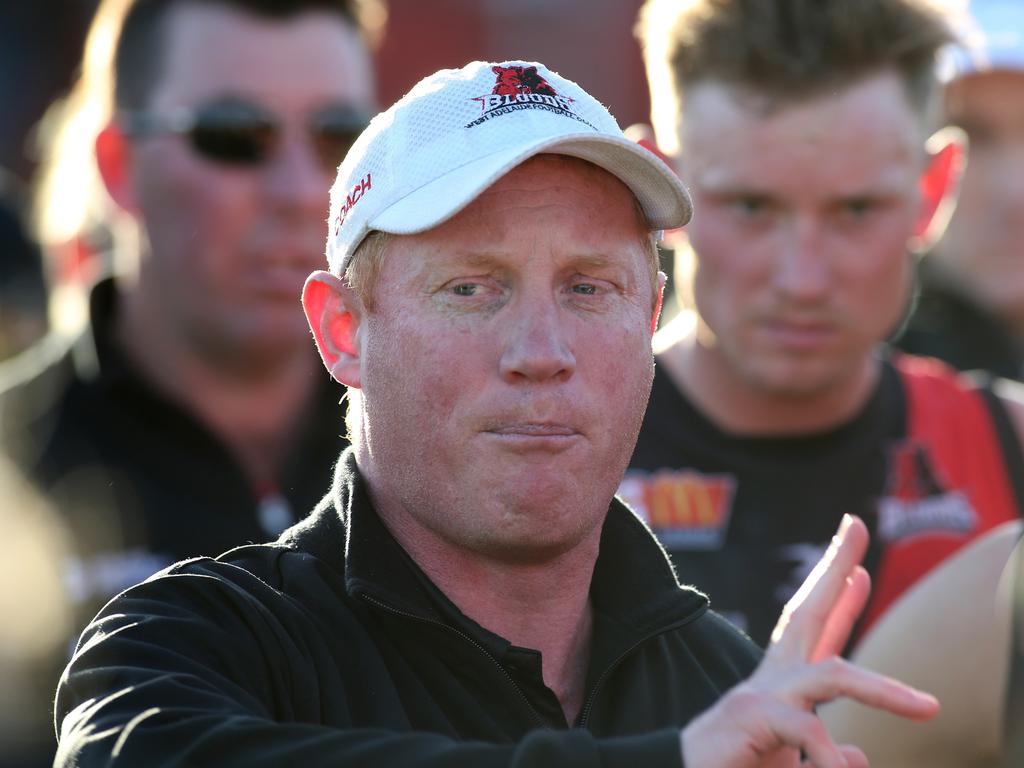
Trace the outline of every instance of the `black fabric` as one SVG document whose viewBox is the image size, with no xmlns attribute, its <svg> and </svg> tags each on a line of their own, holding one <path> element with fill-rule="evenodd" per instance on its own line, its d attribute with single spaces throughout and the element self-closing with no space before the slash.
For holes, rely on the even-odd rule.
<svg viewBox="0 0 1024 768">
<path fill-rule="evenodd" d="M 904 327 L 892 343 L 907 353 L 939 358 L 961 371 L 986 370 L 1000 377 L 1024 380 L 1024 351 L 1012 338 L 998 318 L 967 296 L 926 256 L 918 262 L 918 291 L 914 308 Z"/>
<path fill-rule="evenodd" d="M 213 555 L 245 542 L 268 541 L 314 507 L 331 481 L 332 466 L 345 445 L 341 388 L 321 369 L 310 372 L 323 378 L 279 474 L 279 491 L 295 516 L 279 515 L 284 523 L 273 529 L 260 522 L 260 496 L 229 449 L 189 412 L 164 397 L 136 373 L 113 340 L 117 303 L 116 284 L 109 279 L 98 284 L 91 295 L 91 326 L 71 342 L 53 337 L 0 367 L 0 448 L 49 499 L 67 527 L 73 554 L 62 566 L 75 615 L 74 637 L 111 596 L 177 560 L 198 555 Z M 39 712 L 40 765 L 52 763 L 54 744 L 51 711 Z M 72 638 L 52 661 L 44 685 L 50 688 L 67 662 Z"/>
<path fill-rule="evenodd" d="M 318 510 L 272 545 L 246 546 L 219 557 L 182 563 L 119 597 L 90 626 L 58 692 L 57 714 L 64 717 L 58 766 L 107 765 L 115 748 L 124 765 L 353 766 L 681 766 L 678 729 L 752 671 L 760 657 L 756 647 L 708 609 L 703 595 L 678 587 L 665 556 L 647 530 L 619 502 L 612 503 L 604 528 L 590 596 L 596 611 L 586 702 L 573 729 L 551 714 L 535 650 L 519 649 L 464 616 L 406 555 L 374 512 L 350 453 L 343 458 L 335 491 Z"/>
<path fill-rule="evenodd" d="M 243 542 L 272 540 L 281 530 L 266 532 L 258 517 L 259 495 L 226 445 L 192 414 L 165 397 L 135 371 L 113 340 L 118 295 L 113 280 L 98 283 L 91 297 L 91 328 L 69 345 L 51 339 L 0 370 L 0 437 L 4 451 L 53 499 L 74 530 L 78 547 L 87 555 L 109 550 L 148 552 L 165 565 L 187 557 L 216 554 Z M 297 432 L 285 466 L 280 469 L 279 489 L 290 507 L 302 514 L 313 508 L 330 482 L 332 465 L 345 445 L 341 387 L 312 367 L 310 375 L 322 376 L 323 384 Z"/>
<path fill-rule="evenodd" d="M 661 366 L 657 367 L 650 403 L 620 494 L 647 520 L 668 551 L 683 583 L 690 583 L 711 596 L 716 610 L 747 631 L 757 644 L 766 645 L 782 609 L 826 549 L 844 513 L 859 515 L 867 525 L 872 539 L 863 565 L 875 577 L 887 548 L 933 541 L 938 548 L 965 543 L 995 521 L 992 508 L 972 505 L 990 503 L 975 483 L 975 493 L 944 471 L 942 455 L 925 435 L 910 434 L 905 376 L 919 376 L 910 365 L 905 375 L 896 368 L 893 356 L 880 358 L 878 383 L 858 413 L 835 429 L 799 435 L 767 436 L 734 435 L 722 431 L 695 407 Z M 1005 409 L 983 376 L 981 380 L 960 379 L 955 385 L 963 394 L 980 390 L 1002 451 L 1002 465 L 991 469 L 1004 473 L 1016 493 L 1017 510 L 1024 509 L 1024 461 L 1020 441 Z M 922 574 L 935 563 L 921 547 L 902 561 L 901 579 Z M 876 589 L 864 614 L 872 617 L 895 597 L 889 580 Z M 974 431 L 949 433 L 954 441 Z M 954 407 L 949 399 L 934 408 Z"/>
<path fill-rule="evenodd" d="M 723 432 L 681 394 L 662 366 L 657 367 L 650 403 L 623 490 L 631 478 L 649 478 L 664 468 L 683 468 L 721 479 L 732 487 L 723 503 L 726 516 L 721 525 L 721 541 L 706 545 L 673 542 L 671 536 L 657 530 L 674 563 L 681 583 L 691 584 L 711 596 L 713 607 L 765 646 L 784 605 L 820 558 L 835 532 L 844 513 L 858 514 L 872 530 L 876 520 L 875 504 L 887 482 L 887 452 L 906 435 L 906 402 L 897 371 L 886 361 L 874 393 L 854 419 L 836 429 L 804 436 L 770 437 L 740 437 Z M 881 552 L 874 537 L 864 565 L 873 572 Z"/>
</svg>

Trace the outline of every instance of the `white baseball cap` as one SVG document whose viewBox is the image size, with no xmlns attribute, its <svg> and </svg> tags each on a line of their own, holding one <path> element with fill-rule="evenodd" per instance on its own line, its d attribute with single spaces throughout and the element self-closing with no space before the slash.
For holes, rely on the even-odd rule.
<svg viewBox="0 0 1024 768">
<path fill-rule="evenodd" d="M 968 75 L 993 70 L 1024 70 L 1024 0 L 970 0 L 959 34 L 960 43 L 944 48 L 939 61 L 939 77 L 944 82 L 949 82 Z"/>
<path fill-rule="evenodd" d="M 353 146 L 340 166 L 331 194 L 327 257 L 332 273 L 342 274 L 352 254 L 370 231 L 377 230 L 393 234 L 411 234 L 428 230 L 451 218 L 508 171 L 530 157 L 542 153 L 564 154 L 587 160 L 619 178 L 634 193 L 652 231 L 684 226 L 693 210 L 686 189 L 672 170 L 651 152 L 626 138 L 607 109 L 580 87 L 536 62 L 476 62 L 457 70 L 442 70 L 424 79 L 386 111 L 376 116 Z"/>
</svg>

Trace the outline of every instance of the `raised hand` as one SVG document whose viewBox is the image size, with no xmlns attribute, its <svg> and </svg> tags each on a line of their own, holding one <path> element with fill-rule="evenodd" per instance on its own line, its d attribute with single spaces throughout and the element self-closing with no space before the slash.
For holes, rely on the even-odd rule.
<svg viewBox="0 0 1024 768">
<path fill-rule="evenodd" d="M 779 768 L 809 764 L 821 768 L 861 768 L 868 765 L 865 755 L 856 747 L 835 745 L 814 711 L 815 706 L 843 696 L 911 719 L 924 720 L 936 715 L 940 706 L 934 697 L 887 677 L 855 666 L 839 656 L 870 592 L 870 579 L 860 564 L 868 544 L 867 530 L 861 519 L 847 515 L 824 556 L 782 612 L 763 662 L 748 680 L 732 689 L 711 708 L 683 730 L 681 737 L 685 768 Z M 801 750 L 807 762 L 801 762 Z"/>
</svg>

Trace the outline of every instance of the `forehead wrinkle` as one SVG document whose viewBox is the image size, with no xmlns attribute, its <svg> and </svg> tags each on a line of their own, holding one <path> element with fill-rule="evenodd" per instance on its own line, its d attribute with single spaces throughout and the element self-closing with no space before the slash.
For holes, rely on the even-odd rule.
<svg viewBox="0 0 1024 768">
<path fill-rule="evenodd" d="M 642 243 L 649 235 L 645 220 L 629 188 L 610 173 L 579 160 L 541 154 L 510 171 L 452 218 L 430 230 L 409 236 L 420 251 L 419 264 L 413 268 L 420 279 L 430 280 L 428 272 L 458 264 L 473 268 L 512 268 L 521 254 L 530 253 L 531 259 L 541 257 L 564 269 L 572 265 L 579 267 L 617 265 L 625 251 L 645 262 L 649 259 Z M 543 225 L 519 229 L 521 222 L 539 222 Z M 628 220 L 628 230 L 621 225 Z M 543 244 L 543 255 L 537 251 Z"/>
<path fill-rule="evenodd" d="M 481 220 L 488 229 L 514 226 L 525 217 L 544 216 L 559 216 L 563 212 L 570 214 L 563 219 L 577 225 L 583 223 L 577 213 L 582 210 L 588 214 L 595 210 L 600 197 L 587 189 L 583 195 L 579 187 L 567 185 L 537 187 L 518 187 L 489 190 L 478 199 L 480 205 L 465 209 L 466 219 Z M 503 215 L 494 216 L 487 214 L 496 210 Z"/>
<path fill-rule="evenodd" d="M 613 174 L 589 162 L 572 156 L 542 153 L 526 160 L 511 170 L 483 192 L 465 212 L 490 204 L 505 208 L 510 207 L 524 209 L 555 207 L 574 207 L 570 201 L 574 199 L 588 203 L 586 210 L 593 210 L 593 204 L 600 201 L 607 203 L 615 199 L 629 200 L 631 207 L 634 195 L 626 184 Z M 506 196 L 525 196 L 524 200 L 511 203 L 493 203 L 494 199 Z M 537 173 L 543 173 L 544 183 L 540 182 Z"/>
</svg>

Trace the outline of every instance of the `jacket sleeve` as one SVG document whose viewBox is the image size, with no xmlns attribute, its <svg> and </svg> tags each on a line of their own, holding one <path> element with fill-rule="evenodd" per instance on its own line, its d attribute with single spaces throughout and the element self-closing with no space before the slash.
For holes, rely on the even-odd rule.
<svg viewBox="0 0 1024 768">
<path fill-rule="evenodd" d="M 96 766 L 249 766 L 331 766 L 412 768 L 590 766 L 633 768 L 637 765 L 681 767 L 678 730 L 668 728 L 635 737 L 598 739 L 585 730 L 535 730 L 514 745 L 459 741 L 440 734 L 357 727 L 334 727 L 295 719 L 275 694 L 274 644 L 266 640 L 276 618 L 237 584 L 201 567 L 166 572 L 113 599 L 86 630 L 58 688 L 55 716 L 60 727 L 57 768 Z"/>
</svg>

